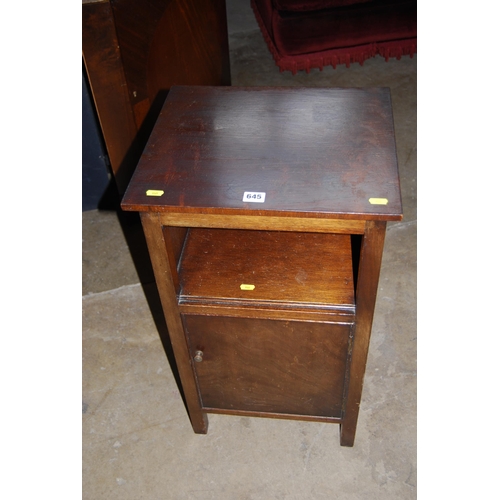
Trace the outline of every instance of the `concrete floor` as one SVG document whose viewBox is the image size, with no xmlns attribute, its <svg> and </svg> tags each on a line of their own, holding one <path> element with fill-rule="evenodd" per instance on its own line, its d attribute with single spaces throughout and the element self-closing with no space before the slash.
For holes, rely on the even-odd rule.
<svg viewBox="0 0 500 500">
<path fill-rule="evenodd" d="M 389 223 L 355 447 L 340 448 L 338 426 L 331 424 L 211 415 L 208 435 L 194 435 L 161 339 L 167 336 L 137 219 L 133 214 L 121 220 L 115 212 L 90 211 L 82 213 L 83 227 L 83 499 L 147 499 L 204 500 L 335 499 L 400 500 L 416 498 L 416 255 L 417 227 L 416 158 L 416 57 L 386 62 L 381 58 L 368 59 L 363 66 L 328 68 L 295 75 L 279 73 L 257 27 L 248 0 L 227 0 L 233 85 L 310 86 L 337 87 L 384 86 L 391 87 L 405 217 L 402 223 Z"/>
</svg>

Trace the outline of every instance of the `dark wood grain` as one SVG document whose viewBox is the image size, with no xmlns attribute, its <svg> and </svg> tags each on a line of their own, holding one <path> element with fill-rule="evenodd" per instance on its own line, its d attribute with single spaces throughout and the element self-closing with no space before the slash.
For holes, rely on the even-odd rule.
<svg viewBox="0 0 500 500">
<path fill-rule="evenodd" d="M 402 211 L 389 89 L 224 88 L 204 87 L 173 87 L 121 206 L 126 210 L 192 212 L 215 214 L 290 215 L 305 213 L 337 218 L 383 220 L 400 220 Z M 265 203 L 243 202 L 244 191 L 266 192 Z M 156 198 L 146 196 L 148 189 L 163 190 L 164 196 Z M 387 198 L 387 205 L 372 205 L 370 198 Z"/>
<path fill-rule="evenodd" d="M 386 221 L 368 221 L 365 233 L 362 240 L 358 274 L 358 280 L 356 292 L 356 316 L 351 368 L 349 376 L 349 388 L 347 397 L 345 418 L 341 426 L 341 433 L 340 437 L 342 446 L 353 446 L 363 386 L 376 299 L 385 237 Z"/>
<path fill-rule="evenodd" d="M 124 70 L 128 85 L 129 97 L 135 112 L 138 127 L 142 122 L 151 104 L 156 98 L 159 90 L 168 90 L 174 85 L 230 85 L 226 9 L 224 0 L 150 0 L 138 2 L 137 0 L 111 0 Z"/>
<path fill-rule="evenodd" d="M 181 290 L 179 299 L 181 303 L 232 304 L 248 306 L 327 309 L 354 312 L 354 293 L 351 257 L 350 237 L 332 234 L 212 229 L 191 229 L 185 246 L 181 264 Z M 241 290 L 241 284 L 254 286 L 254 290 Z"/>
<path fill-rule="evenodd" d="M 125 74 L 123 68 L 111 5 L 108 1 L 84 2 L 82 12 L 82 46 L 83 58 L 106 147 L 107 152 L 119 191 L 124 192 L 135 167 L 138 156 L 137 152 L 133 155 L 135 162 L 129 160 L 128 154 L 137 134 L 137 127 L 132 106 L 130 102 Z"/>
<path fill-rule="evenodd" d="M 207 432 L 206 412 L 339 422 L 341 445 L 353 447 L 370 340 L 387 221 L 402 219 L 402 214 L 389 93 L 386 89 L 230 89 L 206 87 L 188 88 L 174 88 L 122 203 L 125 209 L 141 211 L 144 228 L 194 432 Z M 254 205 L 242 201 L 243 191 L 266 191 L 266 203 Z M 370 205 L 369 197 L 388 198 L 387 205 Z M 163 189 L 163 196 L 146 196 L 146 189 Z M 253 290 L 241 290 L 241 285 L 255 285 Z"/>
<path fill-rule="evenodd" d="M 183 316 L 192 356 L 198 351 L 203 351 L 202 361 L 194 363 L 199 385 L 203 407 L 212 408 L 320 416 L 341 417 L 344 392 L 344 383 L 348 358 L 348 349 L 350 326 L 320 323 L 200 316 Z"/>
<path fill-rule="evenodd" d="M 102 131 L 119 192 L 123 194 L 148 138 L 168 91 L 172 85 L 230 85 L 230 73 L 225 0 L 100 0 L 84 2 L 82 8 L 82 41 L 83 57 Z"/>
</svg>

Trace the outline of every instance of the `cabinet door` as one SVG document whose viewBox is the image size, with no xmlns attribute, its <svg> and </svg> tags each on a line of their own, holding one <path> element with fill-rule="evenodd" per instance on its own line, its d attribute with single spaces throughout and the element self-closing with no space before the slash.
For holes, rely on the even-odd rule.
<svg viewBox="0 0 500 500">
<path fill-rule="evenodd" d="M 192 315 L 185 315 L 183 319 L 195 370 L 203 408 L 207 410 L 211 409 L 341 418 L 347 372 L 349 363 L 349 347 L 351 324 L 341 324 Z"/>
</svg>

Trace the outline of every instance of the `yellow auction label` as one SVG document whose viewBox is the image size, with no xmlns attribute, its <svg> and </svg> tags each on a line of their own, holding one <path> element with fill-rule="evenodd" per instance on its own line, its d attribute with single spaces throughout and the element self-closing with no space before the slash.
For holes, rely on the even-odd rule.
<svg viewBox="0 0 500 500">
<path fill-rule="evenodd" d="M 164 192 L 163 190 L 155 190 L 149 189 L 151 190 L 147 190 L 146 193 L 147 196 L 161 196 L 165 193 Z"/>
<path fill-rule="evenodd" d="M 370 204 L 377 205 L 387 205 L 388 203 L 388 199 L 384 198 L 371 198 L 368 200 Z"/>
<path fill-rule="evenodd" d="M 251 284 L 241 284 L 240 287 L 241 290 L 253 290 L 255 289 L 255 285 Z"/>
</svg>

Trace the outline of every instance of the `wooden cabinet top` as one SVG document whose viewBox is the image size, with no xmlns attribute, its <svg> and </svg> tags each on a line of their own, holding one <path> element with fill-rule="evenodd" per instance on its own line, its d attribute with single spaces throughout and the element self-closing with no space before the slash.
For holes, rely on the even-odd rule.
<svg viewBox="0 0 500 500">
<path fill-rule="evenodd" d="M 239 215 L 260 215 L 375 220 L 401 220 L 402 210 L 390 93 L 388 88 L 363 89 L 268 87 L 223 87 L 179 86 L 171 89 L 122 202 L 123 210 L 140 211 Z"/>
</svg>

